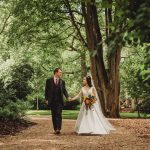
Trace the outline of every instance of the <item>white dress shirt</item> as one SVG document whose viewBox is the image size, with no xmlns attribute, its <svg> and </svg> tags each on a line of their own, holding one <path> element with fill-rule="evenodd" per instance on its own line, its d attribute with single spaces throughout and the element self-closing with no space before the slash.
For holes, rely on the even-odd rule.
<svg viewBox="0 0 150 150">
<path fill-rule="evenodd" d="M 58 78 L 54 76 L 54 83 L 56 84 L 60 83 L 59 82 L 59 78 Z M 58 83 L 56 83 L 56 82 L 57 82 Z"/>
</svg>

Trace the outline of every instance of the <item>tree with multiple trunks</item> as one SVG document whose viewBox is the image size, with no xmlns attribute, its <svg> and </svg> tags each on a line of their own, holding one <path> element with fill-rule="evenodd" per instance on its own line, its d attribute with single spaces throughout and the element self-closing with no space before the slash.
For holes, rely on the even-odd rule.
<svg viewBox="0 0 150 150">
<path fill-rule="evenodd" d="M 80 39 L 82 43 L 93 55 L 90 56 L 91 64 L 91 71 L 94 83 L 99 95 L 104 114 L 108 112 L 110 117 L 119 117 L 119 105 L 120 83 L 120 75 L 119 70 L 120 68 L 121 50 L 125 43 L 124 38 L 128 39 L 128 35 L 126 35 L 128 31 L 132 32 L 133 36 L 130 35 L 130 37 L 137 41 L 137 40 L 141 40 L 143 42 L 147 42 L 148 38 L 148 24 L 146 24 L 144 29 L 145 35 L 141 34 L 142 26 L 144 25 L 140 24 L 145 20 L 140 18 L 146 15 L 147 15 L 148 8 L 146 4 L 149 2 L 142 2 L 138 3 L 133 0 L 129 2 L 125 0 L 120 1 L 116 0 L 115 1 L 107 0 L 99 2 L 94 0 L 81 1 L 80 5 L 82 16 L 84 20 L 84 25 L 86 37 L 83 36 L 79 28 L 75 17 L 74 12 L 76 12 L 72 6 L 72 2 L 68 0 L 64 0 L 65 5 L 69 13 L 72 24 L 76 30 L 77 34 Z M 101 20 L 99 20 L 99 15 L 100 13 L 105 15 L 105 20 L 106 24 L 105 25 L 106 34 L 105 37 L 101 28 Z M 104 53 L 104 39 L 107 47 L 107 66 L 105 65 L 103 53 Z M 141 26 L 138 29 L 137 24 Z"/>
</svg>

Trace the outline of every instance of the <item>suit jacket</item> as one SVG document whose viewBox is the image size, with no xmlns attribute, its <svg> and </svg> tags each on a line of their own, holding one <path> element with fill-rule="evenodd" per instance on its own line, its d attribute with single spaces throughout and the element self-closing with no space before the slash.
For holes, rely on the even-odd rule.
<svg viewBox="0 0 150 150">
<path fill-rule="evenodd" d="M 54 86 L 55 82 L 54 84 L 54 77 L 52 77 L 46 80 L 45 91 L 45 100 L 49 101 L 48 102 L 48 106 L 51 106 L 53 100 L 54 88 L 55 84 Z M 64 106 L 63 94 L 67 99 L 68 97 L 68 93 L 65 86 L 65 80 L 64 82 L 61 78 L 59 81 L 61 90 L 61 97 L 62 103 Z"/>
</svg>

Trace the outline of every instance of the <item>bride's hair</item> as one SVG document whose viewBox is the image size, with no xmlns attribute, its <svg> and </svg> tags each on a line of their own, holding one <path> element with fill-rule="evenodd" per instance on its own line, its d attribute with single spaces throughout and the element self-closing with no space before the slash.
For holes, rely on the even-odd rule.
<svg viewBox="0 0 150 150">
<path fill-rule="evenodd" d="M 87 83 L 89 87 L 90 87 L 94 86 L 92 84 L 92 80 L 90 76 L 86 76 Z"/>
</svg>

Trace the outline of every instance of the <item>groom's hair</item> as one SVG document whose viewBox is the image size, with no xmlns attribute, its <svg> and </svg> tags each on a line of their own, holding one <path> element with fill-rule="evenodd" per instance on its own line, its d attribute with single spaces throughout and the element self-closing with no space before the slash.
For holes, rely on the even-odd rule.
<svg viewBox="0 0 150 150">
<path fill-rule="evenodd" d="M 90 76 L 86 76 L 87 83 L 89 87 L 90 87 L 94 86 L 92 84 L 92 80 Z"/>
<path fill-rule="evenodd" d="M 54 70 L 54 74 L 58 72 L 60 69 L 61 71 L 61 68 L 57 68 Z"/>
</svg>

